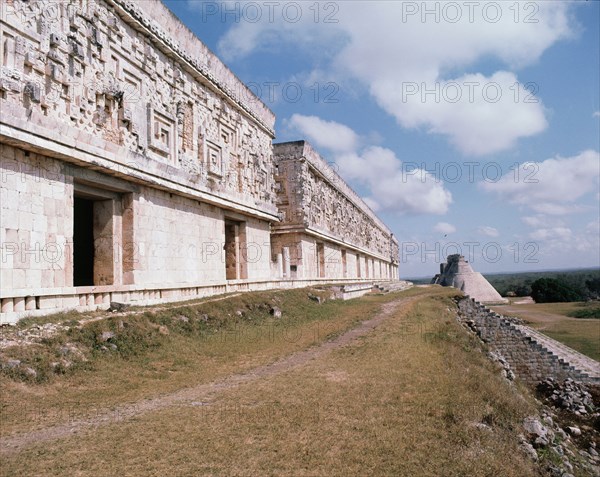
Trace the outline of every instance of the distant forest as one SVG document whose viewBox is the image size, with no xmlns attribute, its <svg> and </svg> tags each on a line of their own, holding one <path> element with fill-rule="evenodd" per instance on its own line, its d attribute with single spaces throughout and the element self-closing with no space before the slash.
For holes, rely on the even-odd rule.
<svg viewBox="0 0 600 477">
<path fill-rule="evenodd" d="M 577 270 L 551 271 L 529 272 L 494 274 L 484 274 L 485 277 L 502 296 L 530 296 L 532 293 L 532 286 L 537 280 L 544 279 L 549 279 L 556 280 L 570 289 L 576 292 L 580 300 L 599 298 L 600 273 L 600 269 L 579 269 Z M 415 284 L 430 283 L 427 279 L 414 280 Z M 573 301 L 571 300 L 559 300 L 562 301 Z"/>
<path fill-rule="evenodd" d="M 600 269 L 581 269 L 577 270 L 557 271 L 530 272 L 499 274 L 486 274 L 485 277 L 503 297 L 514 294 L 513 296 L 530 296 L 532 291 L 531 286 L 536 280 L 543 279 L 554 279 L 574 290 L 584 299 L 594 298 L 598 297 L 597 285 L 600 280 Z"/>
</svg>

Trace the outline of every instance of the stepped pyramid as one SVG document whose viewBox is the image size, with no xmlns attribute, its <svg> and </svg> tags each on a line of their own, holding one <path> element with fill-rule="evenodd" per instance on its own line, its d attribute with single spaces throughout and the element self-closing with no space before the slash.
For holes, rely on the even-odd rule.
<svg viewBox="0 0 600 477">
<path fill-rule="evenodd" d="M 431 283 L 446 286 L 452 286 L 462 291 L 467 295 L 479 302 L 486 304 L 494 304 L 507 303 L 508 301 L 500 296 L 500 295 L 488 281 L 479 273 L 474 271 L 462 255 L 456 254 L 447 256 L 447 262 L 440 264 L 440 273 L 433 278 Z"/>
</svg>

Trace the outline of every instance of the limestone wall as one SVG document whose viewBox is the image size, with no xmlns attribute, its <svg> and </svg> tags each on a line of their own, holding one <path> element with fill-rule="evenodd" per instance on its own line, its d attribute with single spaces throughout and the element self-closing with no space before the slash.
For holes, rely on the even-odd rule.
<svg viewBox="0 0 600 477">
<path fill-rule="evenodd" d="M 0 234 L 1 272 L 0 283 L 3 290 L 21 289 L 60 288 L 72 284 L 72 268 L 70 264 L 70 244 L 73 233 L 73 184 L 72 177 L 66 175 L 59 161 L 54 160 L 5 145 L 0 145 Z M 20 164 L 22 173 L 15 172 L 16 163 Z"/>
<path fill-rule="evenodd" d="M 171 197 L 165 192 L 149 189 L 139 193 L 134 206 L 135 214 L 135 258 L 133 283 L 141 283 L 158 286 L 168 280 L 169 284 L 202 283 L 221 283 L 225 281 L 224 225 L 225 213 L 222 209 L 207 204 L 203 204 L 178 196 Z M 248 267 L 248 279 L 259 279 L 266 280 L 270 278 L 269 229 L 268 223 L 254 219 L 245 218 L 246 242 L 244 251 L 252 265 Z"/>
<path fill-rule="evenodd" d="M 379 280 L 383 281 L 397 279 L 395 274 L 396 266 L 384 260 L 364 255 L 335 243 L 325 241 L 321 238 L 314 237 L 305 233 L 295 233 L 279 234 L 275 233 L 272 237 L 271 247 L 275 251 L 285 250 L 289 258 L 287 266 L 282 266 L 277 276 L 294 279 L 304 279 L 319 278 L 325 280 Z M 282 256 L 280 260 L 285 261 Z"/>
<path fill-rule="evenodd" d="M 593 360 L 558 342 L 527 327 L 516 323 L 467 297 L 458 302 L 460 319 L 478 334 L 477 335 L 493 349 L 497 351 L 507 360 L 515 374 L 521 379 L 533 386 L 549 376 L 561 380 L 568 378 L 583 382 L 600 383 L 600 363 Z"/>
<path fill-rule="evenodd" d="M 276 216 L 271 151 L 274 116 L 160 1 L 98 0 L 52 1 L 14 0 L 1 5 L 0 69 L 1 138 L 14 144 L 46 149 L 47 154 L 78 164 L 92 164 L 114 175 L 127 176 L 189 194 L 208 201 L 271 219 Z"/>
<path fill-rule="evenodd" d="M 397 264 L 399 255 L 398 242 L 387 227 L 329 165 L 304 141 L 273 145 L 277 168 L 276 179 L 277 200 L 281 222 L 276 231 L 285 231 L 304 228 L 351 248 L 382 260 Z"/>
<path fill-rule="evenodd" d="M 223 221 L 226 217 L 245 220 L 246 254 L 252 266 L 248 267 L 248 280 L 267 280 L 271 277 L 269 226 L 266 222 L 235 214 L 213 206 L 145 186 L 133 186 L 132 192 L 121 194 L 130 198 L 121 198 L 113 220 L 111 237 L 112 259 L 101 265 L 117 269 L 107 285 L 142 284 L 148 287 L 183 284 L 225 282 L 224 231 Z M 60 161 L 3 144 L 0 148 L 1 197 L 0 236 L 2 257 L 1 272 L 3 294 L 35 294 L 34 290 L 73 287 L 73 206 L 75 183 L 81 181 L 76 169 L 66 167 Z M 23 169 L 16 172 L 13 161 L 18 162 Z M 90 176 L 90 171 L 83 171 L 83 177 Z"/>
</svg>

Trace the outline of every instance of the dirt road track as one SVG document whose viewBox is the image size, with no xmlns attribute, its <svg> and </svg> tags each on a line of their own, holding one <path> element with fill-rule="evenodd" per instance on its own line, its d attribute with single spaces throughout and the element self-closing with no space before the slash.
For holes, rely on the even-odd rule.
<svg viewBox="0 0 600 477">
<path fill-rule="evenodd" d="M 407 306 L 421 297 L 401 298 L 385 304 L 375 316 L 331 340 L 310 348 L 286 356 L 273 363 L 257 367 L 244 373 L 231 375 L 219 380 L 180 390 L 176 392 L 151 399 L 124 405 L 88 419 L 77 420 L 30 432 L 0 438 L 0 455 L 14 454 L 36 443 L 64 438 L 89 429 L 129 419 L 149 412 L 163 409 L 177 405 L 189 405 L 199 401 L 209 405 L 222 392 L 263 378 L 280 374 L 323 356 L 331 351 L 349 344 L 373 330 L 394 313 L 400 306 Z"/>
</svg>

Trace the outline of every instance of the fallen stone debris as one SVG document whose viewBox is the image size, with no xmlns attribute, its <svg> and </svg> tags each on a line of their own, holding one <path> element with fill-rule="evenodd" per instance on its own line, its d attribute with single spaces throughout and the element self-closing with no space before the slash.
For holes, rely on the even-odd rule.
<svg viewBox="0 0 600 477">
<path fill-rule="evenodd" d="M 507 379 L 509 382 L 513 382 L 515 378 L 515 375 L 510 366 L 507 360 L 498 352 L 490 351 L 487 356 L 494 362 L 498 363 L 502 367 L 502 371 L 503 377 Z"/>
<path fill-rule="evenodd" d="M 539 382 L 535 388 L 536 396 L 540 402 L 542 409 L 539 416 L 529 416 L 523 420 L 523 432 L 520 436 L 520 447 L 532 460 L 538 463 L 543 474 L 550 477 L 570 477 L 581 476 L 600 477 L 600 386 L 592 384 L 584 384 L 569 378 L 562 381 L 549 377 Z M 488 358 L 499 365 L 503 377 L 512 385 L 516 376 L 507 360 L 498 350 L 487 352 Z M 463 322 L 466 328 L 473 330 L 468 321 Z"/>
<path fill-rule="evenodd" d="M 537 385 L 537 391 L 550 403 L 556 408 L 566 410 L 578 416 L 584 416 L 589 413 L 593 413 L 594 408 L 592 394 L 587 390 L 585 386 L 570 379 L 566 379 L 561 385 L 555 378 L 548 378 Z"/>
<path fill-rule="evenodd" d="M 520 440 L 523 451 L 535 461 L 539 462 L 543 472 L 550 477 L 600 476 L 600 401 L 600 389 L 591 390 L 588 386 L 568 379 L 561 383 L 552 377 L 539 382 L 537 393 L 543 404 L 541 416 L 529 416 L 523 422 L 523 433 Z"/>
</svg>

